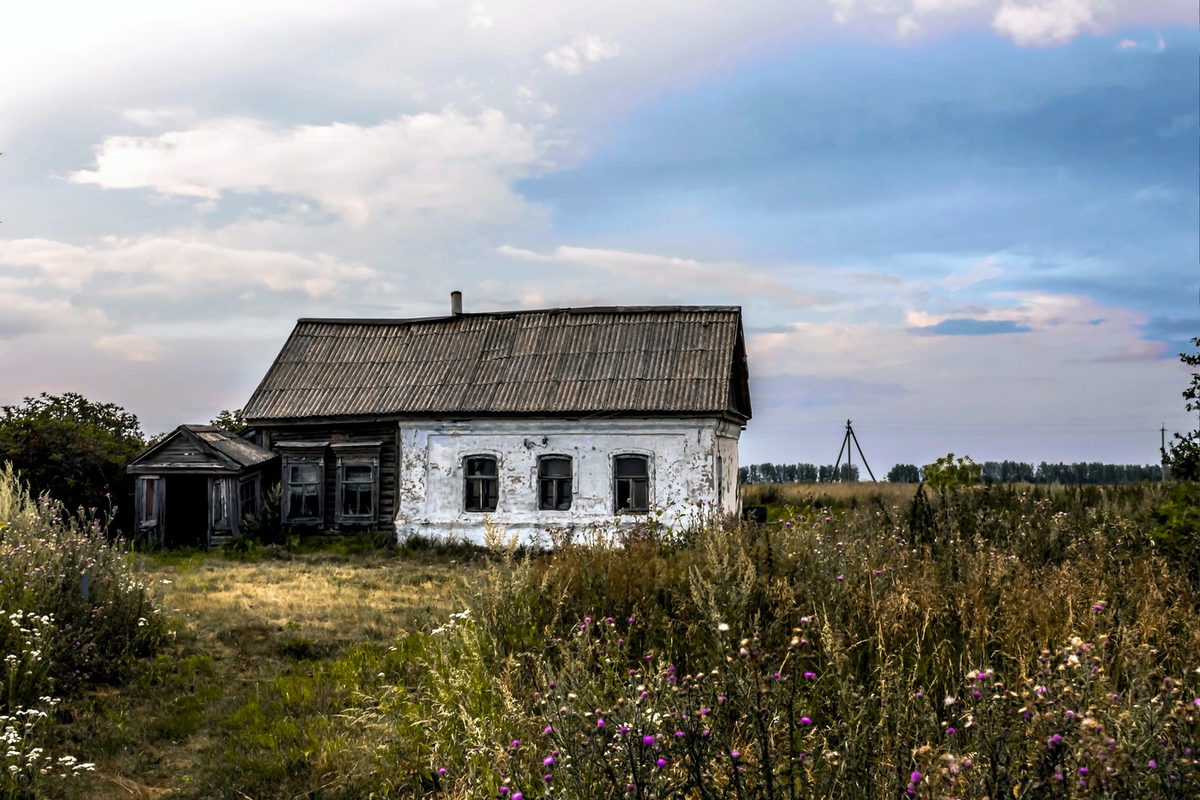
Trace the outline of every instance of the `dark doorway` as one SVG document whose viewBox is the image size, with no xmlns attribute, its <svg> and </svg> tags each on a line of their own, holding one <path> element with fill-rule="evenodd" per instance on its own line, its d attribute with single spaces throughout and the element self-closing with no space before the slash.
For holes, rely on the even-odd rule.
<svg viewBox="0 0 1200 800">
<path fill-rule="evenodd" d="M 180 475 L 166 478 L 164 547 L 188 547 L 207 548 L 209 508 L 209 477 Z"/>
</svg>

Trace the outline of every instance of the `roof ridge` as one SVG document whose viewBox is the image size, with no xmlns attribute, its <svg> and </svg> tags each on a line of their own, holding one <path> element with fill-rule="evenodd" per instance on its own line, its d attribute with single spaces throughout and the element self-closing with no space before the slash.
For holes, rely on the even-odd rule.
<svg viewBox="0 0 1200 800">
<path fill-rule="evenodd" d="M 741 307 L 734 305 L 664 305 L 660 306 L 616 306 L 560 307 L 540 309 L 502 310 L 480 312 L 467 312 L 457 315 L 411 318 L 329 317 L 307 317 L 298 319 L 296 323 L 341 324 L 404 324 L 446 321 L 465 318 L 506 318 L 542 314 L 626 314 L 635 313 L 658 314 L 681 313 L 741 313 Z"/>
</svg>

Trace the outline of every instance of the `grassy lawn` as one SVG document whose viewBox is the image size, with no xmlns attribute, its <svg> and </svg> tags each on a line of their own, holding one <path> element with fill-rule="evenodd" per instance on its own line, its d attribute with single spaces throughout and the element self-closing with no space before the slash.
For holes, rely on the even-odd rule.
<svg viewBox="0 0 1200 800">
<path fill-rule="evenodd" d="M 174 630 L 174 640 L 127 688 L 98 690 L 78 704 L 78 716 L 72 727 L 78 739 L 77 749 L 95 752 L 96 774 L 89 795 L 97 797 L 157 797 L 173 793 L 204 797 L 216 787 L 202 776 L 222 773 L 231 717 L 248 709 L 266 688 L 291 680 L 307 701 L 300 713 L 319 715 L 347 700 L 336 688 L 313 678 L 313 664 L 334 665 L 354 648 L 373 643 L 389 645 L 415 630 L 427 630 L 450 615 L 471 578 L 472 557 L 416 553 L 409 554 L 312 552 L 242 561 L 232 560 L 220 553 L 161 554 L 144 557 L 145 567 Z M 312 697 L 325 690 L 327 698 Z"/>
</svg>

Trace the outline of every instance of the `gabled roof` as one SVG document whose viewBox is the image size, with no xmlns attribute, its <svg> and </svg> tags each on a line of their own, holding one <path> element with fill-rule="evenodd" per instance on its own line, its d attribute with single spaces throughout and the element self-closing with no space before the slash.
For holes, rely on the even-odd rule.
<svg viewBox="0 0 1200 800">
<path fill-rule="evenodd" d="M 229 431 L 210 425 L 194 425 L 182 425 L 134 459 L 126 468 L 129 473 L 169 472 L 198 473 L 239 473 L 246 469 L 260 465 L 278 457 L 275 453 L 254 444 Z"/>
<path fill-rule="evenodd" d="M 740 307 L 608 307 L 471 314 L 411 320 L 301 319 L 242 413 L 253 423 L 319 417 L 677 414 L 726 414 L 745 420 L 751 413 Z"/>
</svg>

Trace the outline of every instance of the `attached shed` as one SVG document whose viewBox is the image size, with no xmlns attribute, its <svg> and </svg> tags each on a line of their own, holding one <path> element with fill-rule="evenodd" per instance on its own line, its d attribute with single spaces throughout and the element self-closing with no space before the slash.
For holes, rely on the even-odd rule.
<svg viewBox="0 0 1200 800">
<path fill-rule="evenodd" d="M 244 517 L 258 513 L 266 489 L 279 479 L 279 456 L 226 430 L 209 425 L 181 425 L 161 441 L 144 452 L 127 466 L 127 472 L 137 476 L 135 500 L 138 537 L 142 540 L 169 547 L 188 546 L 209 548 L 239 533 Z"/>
</svg>

